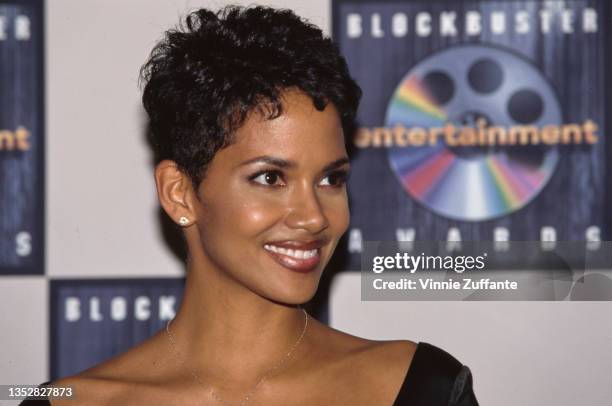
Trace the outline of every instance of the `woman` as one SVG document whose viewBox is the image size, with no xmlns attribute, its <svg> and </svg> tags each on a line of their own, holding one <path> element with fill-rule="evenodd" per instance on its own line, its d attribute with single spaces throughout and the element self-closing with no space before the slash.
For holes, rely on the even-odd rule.
<svg viewBox="0 0 612 406">
<path fill-rule="evenodd" d="M 143 102 L 149 115 L 153 143 L 158 160 L 155 176 L 160 204 L 171 219 L 183 230 L 188 254 L 184 298 L 176 318 L 164 330 L 126 353 L 74 376 L 58 380 L 53 387 L 73 386 L 76 398 L 53 400 L 53 404 L 277 405 L 476 405 L 469 370 L 443 351 L 429 345 L 403 341 L 378 342 L 355 337 L 333 329 L 313 319 L 299 306 L 314 296 L 322 273 L 350 220 L 345 182 L 350 168 L 343 135 L 354 118 L 361 92 L 349 75 L 345 61 L 330 40 L 323 37 L 319 29 L 303 21 L 289 11 L 258 7 L 228 7 L 216 13 L 202 9 L 189 15 L 181 29 L 169 31 L 153 51 L 141 74 L 145 83 Z"/>
</svg>

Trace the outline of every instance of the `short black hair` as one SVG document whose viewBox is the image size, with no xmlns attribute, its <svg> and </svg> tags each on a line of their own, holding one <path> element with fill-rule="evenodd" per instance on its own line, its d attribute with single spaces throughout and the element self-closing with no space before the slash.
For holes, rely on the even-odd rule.
<svg viewBox="0 0 612 406">
<path fill-rule="evenodd" d="M 256 6 L 252 7 L 229 6 L 215 12 L 203 8 L 188 14 L 176 29 L 167 31 L 163 39 L 154 47 L 148 60 L 141 69 L 140 79 L 144 86 L 142 101 L 149 116 L 149 129 L 156 162 L 166 159 L 174 160 L 180 169 L 191 177 L 193 185 L 197 187 L 203 178 L 207 166 L 218 150 L 232 143 L 233 134 L 243 124 L 249 113 L 257 109 L 270 120 L 282 114 L 281 92 L 291 89 L 298 89 L 310 97 L 315 107 L 321 112 L 329 102 L 333 104 L 339 113 L 345 130 L 351 128 L 361 96 L 361 89 L 350 76 L 346 62 L 331 39 L 324 36 L 319 28 L 299 17 L 290 10 Z"/>
</svg>

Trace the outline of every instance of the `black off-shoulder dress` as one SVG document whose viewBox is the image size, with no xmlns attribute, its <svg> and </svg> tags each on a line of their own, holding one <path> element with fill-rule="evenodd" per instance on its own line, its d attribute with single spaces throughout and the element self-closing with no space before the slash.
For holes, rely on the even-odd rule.
<svg viewBox="0 0 612 406">
<path fill-rule="evenodd" d="M 437 347 L 426 343 L 419 343 L 410 366 L 407 372 L 400 390 L 393 406 L 479 406 L 472 387 L 472 377 L 469 368 L 463 365 L 451 355 Z M 20 406 L 50 406 L 49 400 L 37 400 L 27 399 L 22 402 Z"/>
</svg>

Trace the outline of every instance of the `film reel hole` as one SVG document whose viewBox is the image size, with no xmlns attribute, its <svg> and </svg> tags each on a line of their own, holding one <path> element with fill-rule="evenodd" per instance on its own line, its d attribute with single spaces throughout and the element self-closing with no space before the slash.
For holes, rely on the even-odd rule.
<svg viewBox="0 0 612 406">
<path fill-rule="evenodd" d="M 483 94 L 488 94 L 494 92 L 502 85 L 504 74 L 499 64 L 495 61 L 491 59 L 480 59 L 471 66 L 468 73 L 468 81 L 471 87 L 477 92 Z"/>
<path fill-rule="evenodd" d="M 431 71 L 424 77 L 423 82 L 424 84 L 431 94 L 439 104 L 443 105 L 449 102 L 452 98 L 454 96 L 455 90 L 454 82 L 449 75 L 441 71 Z"/>
<path fill-rule="evenodd" d="M 542 99 L 538 93 L 528 89 L 523 89 L 513 93 L 508 102 L 508 113 L 513 120 L 522 124 L 530 124 L 536 122 L 542 115 L 544 108 L 544 104 Z"/>
</svg>

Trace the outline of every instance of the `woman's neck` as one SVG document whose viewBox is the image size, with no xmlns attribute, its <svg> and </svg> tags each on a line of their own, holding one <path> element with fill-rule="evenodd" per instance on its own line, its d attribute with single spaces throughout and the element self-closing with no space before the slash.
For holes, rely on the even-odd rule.
<svg viewBox="0 0 612 406">
<path fill-rule="evenodd" d="M 283 358 L 300 337 L 305 325 L 305 314 L 299 307 L 275 303 L 256 294 L 220 272 L 215 272 L 194 261 L 189 261 L 183 300 L 177 315 L 170 325 L 170 329 L 181 355 L 191 368 L 197 371 L 207 372 L 222 378 L 228 373 L 233 378 L 247 381 L 258 377 Z"/>
</svg>

